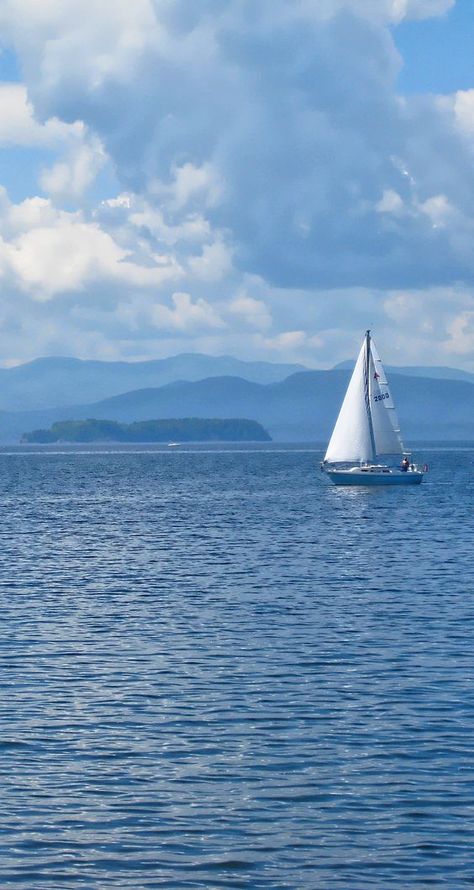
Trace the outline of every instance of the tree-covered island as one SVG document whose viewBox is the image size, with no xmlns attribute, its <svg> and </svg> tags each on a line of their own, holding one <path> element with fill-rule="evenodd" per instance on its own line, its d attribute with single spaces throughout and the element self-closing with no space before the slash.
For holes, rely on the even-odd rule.
<svg viewBox="0 0 474 890">
<path fill-rule="evenodd" d="M 270 435 L 258 422 L 246 419 L 215 419 L 185 418 L 142 421 L 129 424 L 106 420 L 91 419 L 75 421 L 71 420 L 56 422 L 48 429 L 40 429 L 24 434 L 21 441 L 25 443 L 47 444 L 61 442 L 81 443 L 98 442 L 134 443 L 157 442 L 196 442 L 215 441 L 228 442 L 233 441 L 262 442 L 271 441 Z"/>
</svg>

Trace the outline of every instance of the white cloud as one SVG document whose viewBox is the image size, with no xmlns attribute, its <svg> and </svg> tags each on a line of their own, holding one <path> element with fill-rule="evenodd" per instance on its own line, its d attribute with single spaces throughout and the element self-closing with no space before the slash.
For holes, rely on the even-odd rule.
<svg viewBox="0 0 474 890">
<path fill-rule="evenodd" d="M 451 355 L 458 356 L 468 355 L 472 357 L 474 353 L 474 309 L 463 312 L 454 318 L 448 325 L 448 330 L 449 338 L 443 345 L 445 352 Z"/>
<path fill-rule="evenodd" d="M 435 288 L 423 291 L 408 291 L 390 292 L 383 300 L 383 309 L 391 325 L 388 329 L 381 317 L 377 325 L 386 339 L 386 354 L 389 355 L 395 344 L 400 356 L 389 359 L 396 364 L 451 364 L 459 367 L 459 359 L 464 357 L 464 367 L 474 370 L 473 360 L 474 354 L 474 293 L 472 289 L 459 286 L 443 288 Z"/>
<path fill-rule="evenodd" d="M 154 307 L 153 318 L 155 325 L 159 327 L 169 327 L 184 331 L 202 328 L 221 328 L 225 326 L 224 322 L 210 304 L 203 299 L 197 299 L 194 303 L 189 293 L 174 293 L 171 298 L 175 308 L 170 310 L 165 307 L 159 306 Z"/>
<path fill-rule="evenodd" d="M 165 199 L 170 209 L 175 211 L 188 207 L 191 202 L 199 200 L 203 207 L 213 207 L 218 203 L 223 194 L 225 186 L 213 164 L 205 163 L 200 167 L 188 162 L 172 168 L 171 175 L 171 181 L 167 183 L 152 181 L 149 186 L 150 193 L 158 199 Z"/>
<path fill-rule="evenodd" d="M 100 140 L 96 137 L 89 134 L 84 124 L 78 120 L 71 123 L 64 123 L 55 117 L 47 119 L 42 123 L 35 118 L 32 105 L 29 101 L 25 85 L 14 83 L 0 83 L 0 147 L 17 147 L 55 150 L 64 156 L 51 167 L 43 170 L 39 177 L 39 183 L 42 189 L 60 199 L 81 198 L 106 162 L 105 155 Z"/>
<path fill-rule="evenodd" d="M 176 272 L 169 267 L 150 270 L 126 261 L 126 256 L 109 235 L 93 224 L 71 221 L 47 228 L 39 227 L 21 235 L 9 245 L 4 245 L 4 257 L 16 275 L 20 285 L 32 293 L 36 299 L 44 300 L 62 292 L 83 289 L 93 281 L 116 279 L 136 285 L 160 284 Z"/>
<path fill-rule="evenodd" d="M 452 102 L 456 120 L 460 128 L 467 134 L 472 136 L 474 133 L 474 89 L 456 91 L 453 98 L 449 98 L 443 97 L 442 104 L 449 107 Z"/>
<path fill-rule="evenodd" d="M 220 329 L 225 327 L 225 323 L 210 303 L 200 297 L 194 301 L 189 293 L 183 292 L 174 292 L 171 297 L 171 307 L 142 297 L 134 297 L 119 304 L 117 311 L 117 318 L 132 330 L 153 332 L 158 330 L 162 332 L 175 331 L 185 334 L 193 333 L 208 329 Z"/>
<path fill-rule="evenodd" d="M 145 203 L 135 209 L 137 202 L 129 199 L 128 207 L 133 208 L 128 218 L 131 224 L 140 229 L 146 229 L 158 240 L 168 245 L 175 245 L 180 242 L 203 243 L 212 238 L 212 231 L 208 221 L 202 215 L 194 214 L 184 217 L 178 225 L 171 225 L 165 221 L 165 216 L 163 210 L 151 208 L 149 204 Z M 121 203 L 115 206 L 126 206 Z M 108 202 L 112 207 L 114 202 Z"/>
<path fill-rule="evenodd" d="M 29 232 L 37 228 L 53 228 L 66 222 L 80 221 L 81 213 L 67 213 L 57 209 L 49 199 L 40 197 L 26 199 L 18 204 L 11 203 L 4 191 L 0 198 L 1 209 L 0 214 L 0 230 L 6 240 L 14 240 L 18 236 Z"/>
<path fill-rule="evenodd" d="M 188 264 L 192 274 L 197 280 L 208 282 L 215 282 L 220 281 L 232 270 L 232 250 L 222 240 L 218 239 L 213 243 L 204 245 L 200 255 L 189 259 Z"/>
<path fill-rule="evenodd" d="M 0 222 L 0 230 L 3 234 L 0 249 L 0 275 L 12 276 L 18 287 L 32 295 L 33 299 L 43 301 L 61 294 L 84 289 L 94 282 L 117 282 L 142 287 L 157 287 L 170 280 L 179 280 L 183 273 L 174 257 L 151 254 L 152 266 L 143 266 L 130 260 L 128 251 L 119 245 L 112 236 L 95 223 L 86 221 L 79 212 L 71 213 L 56 210 L 49 200 L 38 198 L 27 200 L 18 205 L 11 205 L 3 193 L 3 213 Z"/>
<path fill-rule="evenodd" d="M 297 362 L 310 366 L 332 366 L 337 360 L 337 355 L 331 351 L 330 339 L 327 339 L 323 331 L 317 334 L 311 334 L 303 330 L 284 330 L 274 336 L 270 336 L 259 333 L 252 335 L 252 342 L 255 349 L 269 360 L 276 361 Z M 346 349 L 344 359 L 351 352 Z M 328 349 L 325 355 L 324 349 Z"/>
<path fill-rule="evenodd" d="M 231 254 L 238 269 L 259 274 L 277 286 L 375 286 L 411 280 L 412 285 L 434 283 L 442 275 L 473 276 L 474 262 L 454 230 L 466 228 L 464 211 L 452 215 L 452 225 L 431 220 L 431 199 L 442 194 L 452 208 L 469 203 L 467 216 L 474 216 L 474 204 L 460 180 L 473 177 L 470 151 L 451 125 L 452 116 L 433 99 L 398 101 L 395 84 L 401 62 L 387 26 L 402 19 L 444 14 L 452 5 L 451 0 L 266 0 L 250 6 L 241 0 L 223 4 L 210 0 L 191 6 L 183 0 L 137 0 L 132 6 L 124 0 L 104 0 L 78 19 L 75 0 L 38 4 L 29 0 L 2 0 L 0 22 L 22 56 L 35 113 L 44 119 L 56 117 L 68 123 L 80 120 L 99 137 L 127 191 L 139 193 L 148 201 L 152 233 L 170 243 L 173 231 L 192 222 L 213 228 L 199 257 L 191 254 L 187 269 L 199 279 L 211 282 L 232 273 Z M 71 164 L 63 159 L 42 177 L 53 195 L 62 195 L 69 179 L 72 195 L 87 187 L 94 170 L 83 152 Z M 402 157 L 416 188 L 416 202 L 409 193 L 410 185 L 393 158 Z M 438 244 L 434 245 L 425 234 L 436 225 Z M 447 157 L 454 158 L 458 175 L 448 170 Z M 438 140 L 444 140 L 443 158 L 435 149 Z M 402 208 L 410 209 L 397 224 Z"/>
<path fill-rule="evenodd" d="M 265 330 L 272 326 L 272 318 L 269 309 L 263 301 L 255 299 L 244 293 L 236 297 L 230 304 L 228 308 L 229 312 L 245 321 L 250 326 L 258 329 Z"/>
<path fill-rule="evenodd" d="M 285 352 L 289 349 L 293 349 L 302 347 L 306 340 L 306 332 L 299 330 L 294 331 L 284 331 L 272 338 L 266 337 L 263 341 L 267 348 Z"/>
<path fill-rule="evenodd" d="M 149 42 L 160 38 L 152 3 L 147 0 L 136 0 L 131 4 L 125 0 L 104 0 L 88 7 L 78 14 L 77 0 L 42 0 L 41 4 L 33 0 L 2 0 L 0 7 L 0 24 L 4 34 L 9 35 L 21 46 L 27 75 L 40 70 L 42 83 L 52 90 L 63 79 L 65 70 L 69 67 L 71 88 L 79 69 L 84 79 L 84 87 L 88 90 L 98 89 L 110 77 L 122 77 L 138 63 Z M 35 84 L 30 82 L 30 87 L 34 89 Z"/>
<path fill-rule="evenodd" d="M 421 211 L 426 214 L 434 227 L 445 226 L 448 222 L 454 211 L 449 201 L 445 195 L 437 195 L 429 198 L 420 205 Z"/>
<path fill-rule="evenodd" d="M 69 124 L 63 122 L 55 118 L 51 118 L 42 123 L 35 119 L 32 105 L 28 99 L 26 85 L 18 83 L 0 82 L 0 147 L 16 146 L 48 148 L 59 146 L 64 143 L 73 142 L 79 142 L 85 138 L 85 128 L 83 123 L 79 121 Z"/>
<path fill-rule="evenodd" d="M 66 159 L 56 162 L 52 167 L 43 169 L 40 178 L 40 185 L 45 192 L 59 200 L 80 199 L 94 181 L 97 175 L 105 164 L 106 160 L 103 150 L 98 140 L 93 140 L 88 144 L 84 143 L 74 146 Z"/>
<path fill-rule="evenodd" d="M 392 213 L 397 214 L 403 211 L 404 207 L 404 204 L 402 199 L 398 193 L 392 189 L 385 189 L 381 199 L 375 204 L 376 210 L 380 213 Z"/>
<path fill-rule="evenodd" d="M 420 302 L 419 295 L 418 297 L 410 293 L 393 293 L 384 302 L 384 310 L 388 317 L 397 323 L 415 321 L 415 323 L 419 320 L 422 309 Z"/>
<path fill-rule="evenodd" d="M 474 188 L 472 137 L 474 130 L 474 90 L 460 91 L 451 97 L 397 97 L 396 86 L 401 63 L 390 26 L 404 20 L 445 14 L 453 0 L 261 0 L 257 3 L 177 0 L 104 0 L 77 16 L 77 0 L 0 0 L 0 27 L 20 55 L 27 85 L 0 85 L 0 145 L 48 148 L 55 156 L 41 171 L 40 185 L 49 198 L 32 197 L 15 206 L 0 194 L 0 279 L 22 309 L 41 321 L 45 344 L 81 342 L 83 350 L 140 355 L 140 341 L 197 346 L 243 354 L 331 364 L 347 356 L 369 322 L 381 331 L 381 343 L 406 355 L 428 353 L 429 338 L 468 363 L 466 315 L 470 310 L 454 284 L 463 280 L 467 294 L 473 286 Z M 92 206 L 91 194 L 98 172 L 110 161 L 119 180 L 118 192 Z M 7 322 L 15 327 L 15 310 L 7 306 Z"/>
</svg>

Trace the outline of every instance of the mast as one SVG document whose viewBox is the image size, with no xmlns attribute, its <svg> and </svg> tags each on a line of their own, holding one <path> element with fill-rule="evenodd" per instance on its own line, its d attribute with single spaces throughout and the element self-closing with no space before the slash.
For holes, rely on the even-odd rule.
<svg viewBox="0 0 474 890">
<path fill-rule="evenodd" d="M 376 449 L 374 432 L 370 400 L 370 383 L 369 379 L 370 359 L 370 330 L 367 330 L 365 337 L 365 348 L 364 377 L 364 388 L 365 400 L 368 418 L 371 446 L 372 447 L 373 461 L 376 461 Z"/>
</svg>

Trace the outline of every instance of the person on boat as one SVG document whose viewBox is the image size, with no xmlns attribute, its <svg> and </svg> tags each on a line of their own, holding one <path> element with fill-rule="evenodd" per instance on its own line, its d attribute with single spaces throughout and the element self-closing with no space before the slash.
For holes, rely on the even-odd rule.
<svg viewBox="0 0 474 890">
<path fill-rule="evenodd" d="M 407 456 L 404 456 L 404 457 L 401 464 L 401 469 L 403 472 L 407 472 L 409 468 L 410 464 L 409 460 Z"/>
</svg>

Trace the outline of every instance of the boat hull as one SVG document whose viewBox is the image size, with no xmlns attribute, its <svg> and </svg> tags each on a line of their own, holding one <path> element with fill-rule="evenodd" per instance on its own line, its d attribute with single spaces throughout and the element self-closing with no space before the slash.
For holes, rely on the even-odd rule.
<svg viewBox="0 0 474 890">
<path fill-rule="evenodd" d="M 350 470 L 325 470 L 332 483 L 341 486 L 387 486 L 385 485 L 396 486 L 417 485 L 421 483 L 423 478 L 423 473 L 419 471 L 413 471 L 403 472 L 395 470 L 383 471 L 372 471 L 368 472 L 358 468 Z"/>
</svg>

